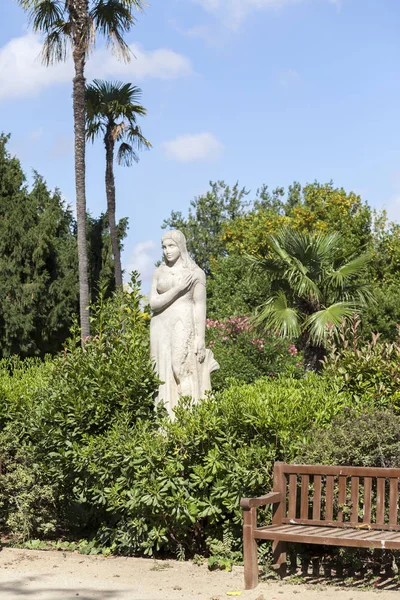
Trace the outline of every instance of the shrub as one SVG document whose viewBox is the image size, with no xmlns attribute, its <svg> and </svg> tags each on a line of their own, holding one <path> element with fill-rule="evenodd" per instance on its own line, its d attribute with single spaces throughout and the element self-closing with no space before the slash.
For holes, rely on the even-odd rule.
<svg viewBox="0 0 400 600">
<path fill-rule="evenodd" d="M 90 548 L 107 547 L 110 551 L 128 554 L 175 554 L 180 557 L 219 550 L 221 560 L 229 562 L 241 550 L 241 513 L 239 503 L 240 497 L 261 494 L 270 488 L 273 464 L 276 459 L 292 460 L 314 422 L 323 429 L 349 402 L 348 396 L 337 389 L 334 379 L 311 374 L 302 380 L 286 376 L 266 377 L 249 384 L 237 382 L 192 407 L 188 399 L 182 399 L 173 423 L 153 410 L 153 398 L 158 384 L 149 357 L 148 315 L 142 311 L 139 291 L 136 286 L 131 294 L 119 293 L 112 300 L 102 301 L 93 309 L 93 335 L 82 350 L 77 336 L 73 335 L 62 355 L 43 363 L 6 363 L 0 369 L 0 388 L 3 394 L 1 414 L 4 436 L 12 430 L 14 436 L 6 453 L 7 468 L 0 480 L 0 500 L 3 504 L 2 527 L 16 535 L 44 537 L 58 529 L 89 540 Z M 17 509 L 21 499 L 25 508 L 20 514 Z M 34 384 L 29 388 L 29 373 Z M 42 506 L 36 515 L 35 504 Z"/>
<path fill-rule="evenodd" d="M 16 541 L 23 541 L 38 536 L 47 537 L 55 532 L 57 524 L 57 513 L 56 506 L 59 499 L 57 485 L 50 481 L 35 458 L 34 447 L 22 443 L 9 426 L 0 433 L 1 464 L 0 477 L 0 526 L 2 531 L 11 534 Z"/>
<path fill-rule="evenodd" d="M 302 376 L 303 374 L 301 358 L 295 345 L 276 334 L 272 332 L 261 337 L 253 330 L 250 324 L 250 317 L 244 316 L 233 316 L 224 320 L 217 320 L 207 319 L 206 326 L 208 347 L 212 349 L 215 357 L 221 368 L 212 374 L 212 386 L 214 390 L 220 390 L 226 387 L 232 378 L 246 383 L 250 383 L 263 376 L 269 376 L 274 377 L 281 373 L 290 373 L 294 376 Z"/>
<path fill-rule="evenodd" d="M 355 403 L 364 405 L 367 401 L 372 406 L 392 406 L 399 409 L 400 395 L 400 345 L 395 342 L 379 342 L 379 334 L 372 334 L 372 339 L 368 344 L 362 341 L 360 329 L 361 322 L 358 317 L 354 316 L 353 321 L 349 323 L 344 322 L 340 331 L 338 344 L 332 339 L 328 355 L 324 359 L 324 371 L 327 376 L 336 376 L 338 384 L 342 390 L 351 395 Z"/>
<path fill-rule="evenodd" d="M 328 464 L 379 467 L 400 467 L 400 416 L 389 409 L 371 408 L 360 413 L 353 409 L 348 409 L 334 419 L 328 428 L 322 429 L 316 426 L 311 429 L 310 437 L 313 441 L 312 445 L 305 445 L 300 449 L 297 457 L 297 461 L 313 464 Z"/>
<path fill-rule="evenodd" d="M 17 480 L 20 475 L 24 490 L 36 485 L 35 480 L 31 482 L 26 478 L 36 475 L 31 468 L 34 463 L 45 481 L 51 481 L 57 491 L 60 525 L 67 521 L 67 527 L 74 521 L 87 527 L 92 512 L 83 510 L 82 498 L 76 496 L 77 480 L 82 474 L 74 463 L 74 458 L 80 456 L 86 446 L 111 429 L 117 423 L 123 422 L 131 426 L 140 418 L 152 419 L 154 412 L 154 396 L 158 383 L 149 357 L 148 315 L 141 310 L 141 297 L 136 284 L 131 293 L 121 292 L 105 302 L 102 297 L 92 311 L 93 336 L 86 340 L 85 347 L 81 347 L 77 327 L 62 354 L 41 364 L 32 360 L 22 362 L 17 359 L 0 363 L 0 392 L 2 396 L 0 404 L 0 426 L 14 430 L 16 448 L 20 445 L 24 450 L 24 461 L 14 452 L 8 456 L 7 478 L 1 481 L 0 494 L 11 493 L 11 486 L 15 485 L 15 496 L 24 493 Z M 9 515 L 14 514 L 10 504 L 6 504 L 4 523 L 9 527 Z M 35 527 L 19 525 L 17 521 L 12 530 L 15 534 Z"/>
<path fill-rule="evenodd" d="M 147 421 L 139 421 L 132 427 L 125 421 L 118 422 L 104 435 L 91 438 L 85 446 L 72 451 L 69 460 L 76 474 L 75 496 L 97 515 L 95 536 L 99 544 L 112 547 L 114 551 L 126 554 L 138 553 L 150 554 L 174 552 L 180 556 L 206 552 L 215 545 L 216 540 L 232 539 L 232 553 L 241 547 L 241 513 L 239 502 L 241 497 L 261 494 L 270 488 L 274 459 L 291 460 L 297 446 L 315 421 L 323 428 L 346 403 L 346 397 L 330 387 L 322 378 L 312 376 L 301 381 L 285 378 L 260 380 L 251 385 L 237 384 L 191 408 L 183 401 L 177 411 L 175 422 L 159 420 L 153 424 Z"/>
</svg>

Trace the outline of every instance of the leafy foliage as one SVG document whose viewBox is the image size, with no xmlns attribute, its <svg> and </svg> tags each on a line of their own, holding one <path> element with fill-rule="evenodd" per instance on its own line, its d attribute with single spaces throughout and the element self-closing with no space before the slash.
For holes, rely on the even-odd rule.
<svg viewBox="0 0 400 600">
<path fill-rule="evenodd" d="M 261 327 L 279 331 L 284 336 L 291 338 L 301 337 L 304 349 L 306 369 L 318 370 L 318 359 L 322 358 L 329 330 L 339 328 L 343 318 L 350 317 L 354 312 L 373 300 L 369 284 L 363 282 L 361 278 L 370 259 L 369 253 L 349 257 L 343 254 L 343 238 L 340 234 L 312 233 L 302 233 L 286 228 L 268 238 L 271 258 L 262 258 L 248 257 L 254 269 L 273 274 L 272 290 L 276 290 L 260 308 L 255 321 Z"/>
<path fill-rule="evenodd" d="M 312 464 L 326 464 L 380 467 L 387 468 L 391 467 L 398 468 L 400 464 L 400 416 L 388 408 L 371 407 L 362 411 L 351 409 L 346 410 L 332 421 L 331 425 L 323 430 L 314 425 L 311 434 L 314 444 L 307 444 L 300 448 L 296 460 L 301 463 Z"/>
<path fill-rule="evenodd" d="M 6 531 L 13 536 L 14 541 L 24 541 L 36 536 L 49 537 L 55 533 L 57 525 L 57 514 L 56 505 L 59 500 L 56 487 L 36 459 L 35 450 L 32 446 L 23 444 L 13 430 L 13 426 L 7 426 L 0 434 L 1 460 L 0 483 L 0 530 Z"/>
<path fill-rule="evenodd" d="M 302 362 L 295 345 L 271 331 L 260 338 L 251 326 L 250 317 L 234 316 L 222 321 L 207 319 L 206 326 L 206 337 L 208 345 L 213 351 L 215 357 L 221 368 L 212 374 L 212 384 L 213 390 L 218 390 L 228 386 L 231 379 L 250 383 L 263 376 L 275 377 L 280 373 L 291 373 L 298 376 L 302 374 Z"/>
<path fill-rule="evenodd" d="M 268 250 L 267 236 L 284 227 L 289 227 L 299 232 L 309 232 L 313 231 L 328 233 L 336 232 L 343 235 L 343 250 L 348 254 L 367 246 L 372 240 L 371 229 L 372 212 L 367 204 L 362 202 L 361 197 L 351 192 L 347 194 L 343 188 L 335 188 L 332 182 L 324 184 L 316 182 L 302 187 L 298 182 L 289 187 L 285 200 L 283 188 L 277 188 L 271 195 L 265 185 L 262 187 L 251 211 L 234 221 L 225 223 L 222 238 L 226 245 L 228 252 L 250 253 L 256 256 L 267 256 Z"/>
<path fill-rule="evenodd" d="M 43 354 L 58 349 L 65 338 L 72 321 L 72 314 L 76 311 L 78 294 L 76 241 L 73 229 L 74 223 L 70 209 L 65 207 L 59 191 L 49 192 L 43 179 L 35 172 L 32 192 L 28 191 L 18 158 L 11 157 L 6 148 L 8 137 L 3 135 L 0 140 L 0 294 L 3 299 L 0 310 L 0 356 L 8 356 L 14 353 L 25 355 Z"/>
<path fill-rule="evenodd" d="M 251 273 L 244 256 L 234 255 L 229 256 L 211 260 L 211 272 L 207 282 L 207 314 L 212 319 L 226 319 L 233 315 L 251 314 L 271 293 L 271 281 L 262 273 Z"/>
<path fill-rule="evenodd" d="M 400 346 L 398 342 L 380 341 L 380 334 L 372 334 L 372 340 L 368 342 L 364 341 L 361 335 L 361 323 L 358 316 L 354 315 L 351 323 L 344 321 L 336 336 L 331 337 L 329 352 L 324 361 L 324 371 L 326 375 L 336 377 L 341 389 L 350 394 L 355 404 L 370 402 L 370 406 L 378 406 L 382 407 L 391 406 L 398 410 L 400 405 Z"/>
<path fill-rule="evenodd" d="M 246 204 L 244 200 L 248 192 L 236 184 L 231 188 L 222 181 L 210 182 L 211 189 L 204 195 L 198 197 L 191 201 L 188 216 L 184 217 L 181 212 L 172 212 L 169 218 L 164 220 L 162 228 L 178 229 L 182 231 L 186 237 L 189 252 L 197 264 L 209 275 L 211 271 L 211 260 L 226 255 L 225 243 L 221 239 L 224 222 L 230 222 L 243 214 Z"/>
</svg>

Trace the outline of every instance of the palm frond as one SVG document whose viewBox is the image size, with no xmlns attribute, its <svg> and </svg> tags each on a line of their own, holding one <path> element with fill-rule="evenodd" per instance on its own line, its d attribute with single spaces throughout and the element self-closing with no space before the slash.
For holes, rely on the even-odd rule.
<svg viewBox="0 0 400 600">
<path fill-rule="evenodd" d="M 94 119 L 89 122 L 87 120 L 86 131 L 86 139 L 89 141 L 94 142 L 97 136 L 101 134 L 103 137 L 105 133 L 105 128 L 103 123 L 99 120 Z"/>
<path fill-rule="evenodd" d="M 100 32 L 106 39 L 106 43 L 116 49 L 124 60 L 130 61 L 130 50 L 128 45 L 123 38 L 123 34 L 129 31 L 136 21 L 131 12 L 131 7 L 127 1 L 117 0 L 97 0 L 90 12 L 90 17 L 93 22 L 95 30 Z"/>
<path fill-rule="evenodd" d="M 125 166 L 131 166 L 133 162 L 139 162 L 139 157 L 132 146 L 126 142 L 122 142 L 119 147 L 117 154 L 117 160 L 118 164 Z"/>
<path fill-rule="evenodd" d="M 143 149 L 149 149 L 152 147 L 150 142 L 143 136 L 139 127 L 134 128 L 130 127 L 123 135 L 130 141 L 121 143 L 117 155 L 117 163 L 126 166 L 131 166 L 132 162 L 139 162 L 139 157 L 136 151 Z"/>
<path fill-rule="evenodd" d="M 26 2 L 24 7 L 28 12 L 28 17 L 32 25 L 34 31 L 45 32 L 50 32 L 56 26 L 64 21 L 65 15 L 65 8 L 64 3 L 59 0 L 42 0 L 40 1 Z"/>
<path fill-rule="evenodd" d="M 300 314 L 294 309 L 289 307 L 285 294 L 280 290 L 276 295 L 272 297 L 260 308 L 258 313 L 252 320 L 253 324 L 265 330 L 271 329 L 275 331 L 279 331 L 282 336 L 287 337 L 296 337 L 300 335 L 301 331 Z"/>
<path fill-rule="evenodd" d="M 359 311 L 359 307 L 356 302 L 338 302 L 326 308 L 314 313 L 307 318 L 304 323 L 304 328 L 309 331 L 310 338 L 313 343 L 319 345 L 323 345 L 328 336 L 329 330 L 332 327 L 338 327 L 341 325 L 343 318 L 351 318 L 355 312 Z"/>
<path fill-rule="evenodd" d="M 260 274 L 269 273 L 279 274 L 283 273 L 282 265 L 275 260 L 271 259 L 267 257 L 260 257 L 251 255 L 246 253 L 243 256 L 247 263 L 249 267 L 251 272 L 255 272 Z"/>
<path fill-rule="evenodd" d="M 321 297 L 321 291 L 318 286 L 318 283 L 313 280 L 310 276 L 308 268 L 299 260 L 295 257 L 291 257 L 291 263 L 285 270 L 285 276 L 288 281 L 297 295 L 301 297 L 311 298 L 313 297 L 319 301 Z"/>
<path fill-rule="evenodd" d="M 134 145 L 138 150 L 145 149 L 151 149 L 152 145 L 143 135 L 139 126 L 133 127 L 131 126 L 127 129 L 126 134 L 127 138 L 133 146 Z"/>
<path fill-rule="evenodd" d="M 366 307 L 370 305 L 375 305 L 377 301 L 374 293 L 373 288 L 370 283 L 366 282 L 367 283 L 358 283 L 355 287 L 352 296 L 358 303 L 360 307 Z"/>
<path fill-rule="evenodd" d="M 52 31 L 46 35 L 41 53 L 42 60 L 44 64 L 49 65 L 53 64 L 57 62 L 62 62 L 66 60 L 68 51 L 68 44 L 70 36 L 70 23 L 60 23 Z"/>
<path fill-rule="evenodd" d="M 371 261 L 372 257 L 372 253 L 364 253 L 357 257 L 342 265 L 337 269 L 327 274 L 327 280 L 331 282 L 334 286 L 339 287 L 344 287 L 346 283 L 355 277 L 360 275 L 363 271 L 367 264 Z"/>
<path fill-rule="evenodd" d="M 110 82 L 95 79 L 91 84 L 87 85 L 85 94 L 86 104 L 86 116 L 87 138 L 93 140 L 101 131 L 104 136 L 107 130 L 111 131 L 114 142 L 123 142 L 120 147 L 117 156 L 118 163 L 128 166 L 139 160 L 137 151 L 146 148 L 150 148 L 151 144 L 143 135 L 141 130 L 136 121 L 137 116 L 142 116 L 146 114 L 146 109 L 136 102 L 141 98 L 142 90 L 130 83 Z"/>
</svg>

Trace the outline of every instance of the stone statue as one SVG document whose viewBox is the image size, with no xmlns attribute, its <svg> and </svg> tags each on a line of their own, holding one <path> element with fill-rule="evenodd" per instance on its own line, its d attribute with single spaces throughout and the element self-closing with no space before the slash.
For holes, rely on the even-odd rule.
<svg viewBox="0 0 400 600">
<path fill-rule="evenodd" d="M 185 236 L 179 230 L 173 230 L 166 233 L 162 239 L 164 262 L 155 270 L 150 297 L 150 305 L 153 312 L 150 328 L 151 356 L 155 364 L 156 371 L 162 383 L 159 388 L 157 403 L 164 403 L 170 417 L 174 418 L 173 408 L 177 405 L 179 396 L 191 396 L 194 402 L 204 397 L 206 391 L 211 389 L 210 373 L 219 368 L 210 349 L 205 349 L 206 293 L 206 281 L 205 274 L 188 255 Z"/>
</svg>

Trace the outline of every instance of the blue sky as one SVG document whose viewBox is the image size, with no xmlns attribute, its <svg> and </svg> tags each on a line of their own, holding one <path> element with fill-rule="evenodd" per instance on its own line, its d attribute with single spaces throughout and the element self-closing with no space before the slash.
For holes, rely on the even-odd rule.
<svg viewBox="0 0 400 600">
<path fill-rule="evenodd" d="M 330 181 L 361 194 L 371 205 L 388 210 L 390 218 L 400 220 L 400 2 L 396 0 L 162 0 L 149 0 L 149 6 L 127 39 L 136 57 L 127 65 L 120 63 L 99 43 L 87 67 L 87 78 L 128 81 L 141 87 L 148 114 L 141 122 L 144 135 L 153 143 L 153 150 L 142 153 L 140 162 L 130 168 L 116 167 L 117 217 L 128 216 L 130 225 L 122 261 L 126 269 L 140 268 L 146 289 L 156 260 L 160 258 L 160 225 L 173 209 L 186 212 L 191 199 L 207 189 L 209 180 L 222 179 L 231 184 L 238 181 L 254 192 L 263 183 L 286 186 L 293 182 Z M 71 62 L 45 70 L 38 58 L 41 41 L 30 32 L 24 13 L 13 0 L 2 0 L 0 11 L 0 131 L 13 134 L 9 149 L 21 159 L 24 171 L 39 170 L 51 188 L 58 186 L 67 202 L 75 204 L 74 187 L 71 88 Z M 87 203 L 94 216 L 105 210 L 104 151 L 100 141 L 87 149 Z"/>
</svg>

